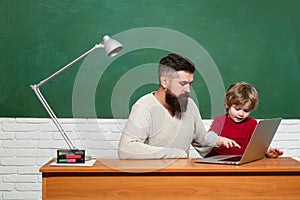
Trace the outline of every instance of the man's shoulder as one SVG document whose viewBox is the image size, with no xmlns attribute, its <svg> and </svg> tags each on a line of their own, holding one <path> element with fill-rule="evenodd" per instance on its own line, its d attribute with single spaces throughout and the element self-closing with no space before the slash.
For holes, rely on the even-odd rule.
<svg viewBox="0 0 300 200">
<path fill-rule="evenodd" d="M 194 108 L 198 108 L 195 102 L 194 101 L 190 96 L 188 99 L 188 105 L 194 107 Z"/>
<path fill-rule="evenodd" d="M 200 115 L 201 118 L 200 110 L 199 109 L 197 105 L 192 98 L 189 97 L 188 99 L 188 103 L 186 112 L 184 113 L 192 114 L 193 116 L 198 115 Z"/>
<path fill-rule="evenodd" d="M 147 94 L 146 94 L 138 99 L 134 104 L 134 106 L 139 106 L 146 107 L 148 108 L 153 106 L 159 104 L 158 101 L 153 94 L 154 93 L 149 93 Z"/>
<path fill-rule="evenodd" d="M 152 102 L 154 100 L 154 96 L 153 93 L 150 93 L 146 94 L 139 98 L 136 102 L 136 103 L 147 102 Z"/>
</svg>

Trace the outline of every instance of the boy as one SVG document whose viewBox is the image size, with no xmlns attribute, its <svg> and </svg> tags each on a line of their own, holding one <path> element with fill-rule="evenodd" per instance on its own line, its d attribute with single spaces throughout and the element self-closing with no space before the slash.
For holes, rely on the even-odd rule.
<svg viewBox="0 0 300 200">
<path fill-rule="evenodd" d="M 204 157 L 208 157 L 218 155 L 242 155 L 244 152 L 248 143 L 257 124 L 257 121 L 249 116 L 256 107 L 258 102 L 258 94 L 255 88 L 249 84 L 245 82 L 238 82 L 231 85 L 226 92 L 224 97 L 225 103 L 226 113 L 225 115 L 217 116 L 212 123 L 208 134 L 213 132 L 220 136 L 232 139 L 240 145 L 240 148 L 233 146 L 228 148 L 223 145 L 216 147 L 212 148 L 211 151 Z M 268 157 L 275 158 L 283 154 L 283 152 L 276 148 L 270 148 L 265 155 Z"/>
</svg>

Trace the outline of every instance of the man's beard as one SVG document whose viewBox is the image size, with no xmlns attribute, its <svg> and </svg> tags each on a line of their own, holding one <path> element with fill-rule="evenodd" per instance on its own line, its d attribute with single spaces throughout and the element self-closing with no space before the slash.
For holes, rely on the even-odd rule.
<svg viewBox="0 0 300 200">
<path fill-rule="evenodd" d="M 185 112 L 187 108 L 189 93 L 186 93 L 182 94 L 177 97 L 171 90 L 167 89 L 166 94 L 166 103 L 170 106 L 171 110 L 176 117 L 180 119 L 183 112 Z"/>
</svg>

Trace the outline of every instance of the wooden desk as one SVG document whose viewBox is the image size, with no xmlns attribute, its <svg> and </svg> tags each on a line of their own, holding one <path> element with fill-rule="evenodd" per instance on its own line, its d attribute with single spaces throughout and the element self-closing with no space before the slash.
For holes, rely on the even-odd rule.
<svg viewBox="0 0 300 200">
<path fill-rule="evenodd" d="M 232 200 L 249 199 L 261 199 L 265 200 L 272 199 L 286 199 L 284 200 L 300 199 L 300 162 L 290 158 L 280 158 L 276 159 L 265 159 L 239 166 L 194 163 L 193 159 L 185 159 L 143 160 L 97 159 L 93 167 L 66 167 L 49 166 L 54 160 L 52 160 L 39 169 L 42 174 L 42 190 L 43 200 L 55 199 L 56 200 L 65 200 L 69 199 L 74 200 L 123 199 L 140 199 L 144 200 L 149 199 L 180 199 L 220 199 L 224 200 L 228 199 Z"/>
</svg>

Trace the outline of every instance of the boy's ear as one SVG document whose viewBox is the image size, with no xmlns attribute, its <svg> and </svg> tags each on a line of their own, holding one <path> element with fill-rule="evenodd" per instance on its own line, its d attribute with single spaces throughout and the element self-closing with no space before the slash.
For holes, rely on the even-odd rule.
<svg viewBox="0 0 300 200">
<path fill-rule="evenodd" d="M 225 106 L 226 110 L 230 108 L 229 107 L 227 103 L 226 96 L 226 94 L 224 94 L 224 108 Z"/>
<path fill-rule="evenodd" d="M 167 76 L 162 75 L 161 77 L 160 75 L 160 81 L 161 85 L 163 88 L 167 88 L 168 84 L 168 80 Z"/>
<path fill-rule="evenodd" d="M 228 108 L 228 106 L 225 102 L 224 105 L 227 110 Z"/>
</svg>

